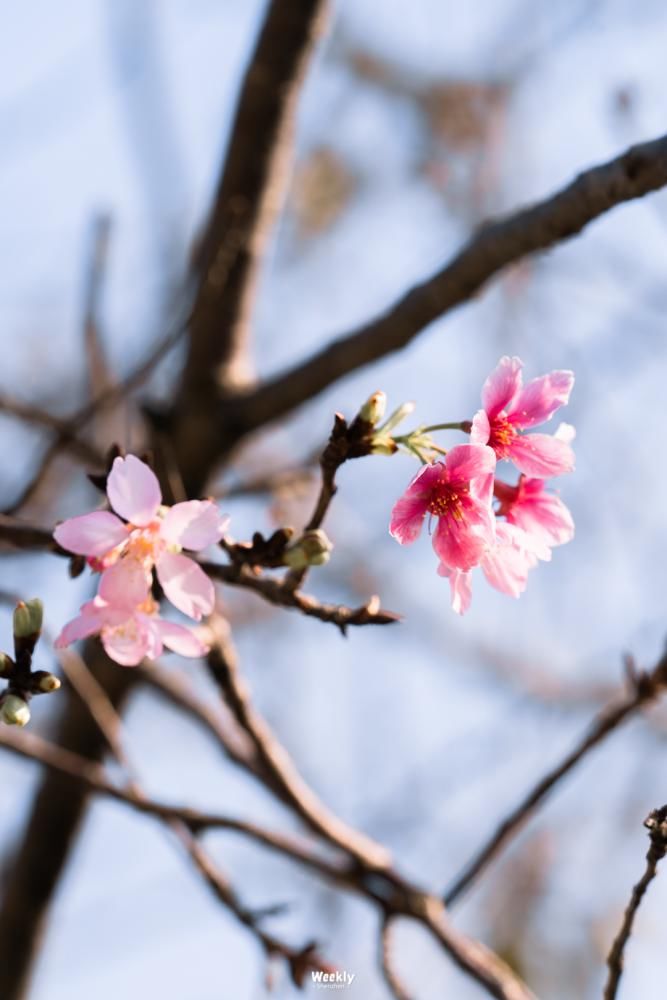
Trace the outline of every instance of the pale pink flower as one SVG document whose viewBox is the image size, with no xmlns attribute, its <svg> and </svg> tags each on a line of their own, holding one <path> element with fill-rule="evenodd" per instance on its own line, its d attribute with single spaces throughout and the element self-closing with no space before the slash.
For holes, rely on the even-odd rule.
<svg viewBox="0 0 667 1000">
<path fill-rule="evenodd" d="M 92 567 L 99 571 L 129 559 L 139 561 L 149 575 L 154 566 L 161 586 L 168 600 L 183 613 L 197 620 L 214 609 L 214 585 L 196 562 L 182 554 L 182 549 L 199 551 L 221 539 L 228 521 L 221 516 L 215 504 L 207 500 L 191 500 L 168 507 L 162 505 L 162 497 L 157 477 L 148 466 L 133 455 L 116 458 L 107 480 L 107 494 L 110 505 L 115 512 L 97 511 L 64 521 L 55 528 L 54 537 L 63 548 L 76 554 L 87 556 Z"/>
<path fill-rule="evenodd" d="M 149 578 L 143 565 L 136 559 L 124 559 L 103 572 L 97 596 L 82 606 L 77 617 L 65 625 L 55 642 L 56 648 L 63 648 L 80 639 L 99 634 L 107 655 L 116 662 L 125 666 L 135 666 L 145 659 L 155 659 L 162 654 L 164 646 L 185 657 L 201 657 L 209 649 L 189 628 L 164 620 L 159 616 L 157 603 L 152 599 L 149 589 Z"/>
<path fill-rule="evenodd" d="M 516 598 L 525 590 L 529 571 L 537 564 L 537 557 L 530 547 L 528 538 L 521 529 L 508 523 L 497 522 L 494 542 L 485 549 L 479 564 L 488 582 L 496 589 L 503 593 Z M 438 569 L 439 574 L 448 578 L 450 583 L 452 609 L 462 615 L 469 609 L 472 598 L 472 571 L 453 570 L 441 563 Z"/>
<path fill-rule="evenodd" d="M 572 371 L 555 371 L 535 379 L 523 387 L 520 358 L 504 356 L 485 382 L 482 391 L 483 409 L 478 411 L 472 422 L 471 441 L 476 444 L 490 445 L 499 460 L 511 460 L 524 473 L 530 476 L 545 478 L 572 471 L 574 467 L 574 456 L 567 434 L 560 431 L 553 435 L 523 432 L 549 420 L 557 410 L 568 402 L 574 379 Z"/>
<path fill-rule="evenodd" d="M 509 524 L 516 526 L 524 531 L 530 545 L 538 558 L 547 561 L 551 558 L 551 548 L 571 541 L 575 530 L 573 518 L 568 508 L 557 495 L 547 490 L 544 480 L 537 478 L 530 478 L 521 475 L 517 484 L 513 486 L 496 480 L 494 491 L 499 502 L 498 515 L 504 516 Z"/>
<path fill-rule="evenodd" d="M 429 514 L 437 518 L 437 523 L 433 536 L 433 546 L 441 562 L 449 569 L 468 570 L 478 563 L 487 545 L 492 543 L 494 535 L 494 519 L 490 501 L 496 457 L 490 448 L 468 444 L 456 446 L 448 452 L 444 461 L 423 466 L 392 510 L 390 532 L 402 545 L 414 542 L 420 533 L 425 516 Z"/>
</svg>

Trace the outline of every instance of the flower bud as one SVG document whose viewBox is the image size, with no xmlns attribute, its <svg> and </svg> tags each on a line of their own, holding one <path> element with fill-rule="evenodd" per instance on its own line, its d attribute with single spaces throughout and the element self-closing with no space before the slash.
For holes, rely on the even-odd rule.
<svg viewBox="0 0 667 1000">
<path fill-rule="evenodd" d="M 0 719 L 8 725 L 16 725 L 21 727 L 25 726 L 30 720 L 30 711 L 27 702 L 23 699 L 16 695 L 10 694 L 3 699 L 0 709 Z"/>
<path fill-rule="evenodd" d="M 50 693 L 56 691 L 61 687 L 61 680 L 53 674 L 47 673 L 39 679 L 38 687 L 40 692 L 45 693 Z"/>
<path fill-rule="evenodd" d="M 359 413 L 359 419 L 374 426 L 383 418 L 386 408 L 387 397 L 385 393 L 381 391 L 377 391 L 369 397 L 362 407 Z"/>
<path fill-rule="evenodd" d="M 397 408 L 390 416 L 381 429 L 385 434 L 392 430 L 408 416 L 413 412 L 416 406 L 415 402 L 406 402 Z"/>
<path fill-rule="evenodd" d="M 283 556 L 284 564 L 293 569 L 303 569 L 309 566 L 316 566 L 323 565 L 328 562 L 333 546 L 324 532 L 318 529 L 304 533 L 298 541 L 286 549 Z"/>
<path fill-rule="evenodd" d="M 11 674 L 15 665 L 11 657 L 5 653 L 0 653 L 0 677 L 6 678 L 11 676 Z"/>
<path fill-rule="evenodd" d="M 13 619 L 13 631 L 16 638 L 27 638 L 39 634 L 42 628 L 43 614 L 43 607 L 42 602 L 36 598 L 26 602 L 19 602 L 14 610 Z"/>
<path fill-rule="evenodd" d="M 398 446 L 394 440 L 389 436 L 378 436 L 373 438 L 371 449 L 371 454 L 384 455 L 386 456 L 395 454 L 398 450 Z"/>
</svg>

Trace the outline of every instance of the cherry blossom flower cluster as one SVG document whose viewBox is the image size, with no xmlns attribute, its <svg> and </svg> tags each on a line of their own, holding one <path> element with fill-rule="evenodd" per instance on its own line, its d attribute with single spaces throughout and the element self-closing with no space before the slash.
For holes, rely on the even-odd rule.
<svg viewBox="0 0 667 1000">
<path fill-rule="evenodd" d="M 503 357 L 482 388 L 482 407 L 471 421 L 424 428 L 398 439 L 425 462 L 391 512 L 390 533 L 401 545 L 416 541 L 427 515 L 436 521 L 431 538 L 439 562 L 438 573 L 449 579 L 453 609 L 463 615 L 469 608 L 472 595 L 472 571 L 479 566 L 489 583 L 501 592 L 517 598 L 526 588 L 529 571 L 541 561 L 551 560 L 552 549 L 573 539 L 574 519 L 561 499 L 547 487 L 546 480 L 574 470 L 573 427 L 562 423 L 554 434 L 536 433 L 532 429 L 550 420 L 559 408 L 568 403 L 575 376 L 569 371 L 554 371 L 523 384 L 521 359 Z M 420 449 L 430 446 L 426 432 L 444 428 L 457 428 L 470 433 L 470 442 L 446 450 L 431 444 L 435 457 L 426 462 Z M 497 462 L 511 462 L 520 473 L 514 484 L 497 478 Z"/>
<path fill-rule="evenodd" d="M 56 647 L 63 648 L 82 638 L 98 634 L 109 657 L 124 666 L 134 666 L 145 658 L 154 659 L 160 655 L 164 646 L 183 656 L 199 657 L 208 651 L 205 644 L 190 628 L 160 617 L 158 603 L 153 596 L 154 572 L 167 600 L 177 609 L 197 622 L 213 611 L 215 596 L 212 582 L 197 563 L 183 553 L 182 549 L 197 552 L 220 540 L 228 523 L 211 500 L 191 500 L 168 507 L 163 505 L 159 482 L 150 467 L 133 455 L 115 458 L 107 480 L 107 494 L 110 510 L 99 510 L 61 522 L 54 531 L 55 540 L 64 550 L 86 557 L 90 567 L 100 576 L 97 595 L 81 607 L 79 615 L 64 626 L 56 641 Z"/>
</svg>

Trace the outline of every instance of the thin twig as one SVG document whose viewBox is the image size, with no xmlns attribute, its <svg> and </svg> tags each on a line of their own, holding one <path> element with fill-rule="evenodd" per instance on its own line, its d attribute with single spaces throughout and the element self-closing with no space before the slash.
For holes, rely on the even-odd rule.
<svg viewBox="0 0 667 1000">
<path fill-rule="evenodd" d="M 657 865 L 667 852 L 667 805 L 654 811 L 646 819 L 644 824 L 649 831 L 650 844 L 646 857 L 646 869 L 641 879 L 633 888 L 630 900 L 625 911 L 621 927 L 607 958 L 608 976 L 604 992 L 604 1000 L 615 1000 L 623 970 L 624 951 L 631 934 L 635 917 L 644 895 L 650 883 L 657 874 Z"/>
<path fill-rule="evenodd" d="M 635 679 L 633 691 L 622 701 L 603 710 L 594 721 L 586 735 L 560 763 L 549 771 L 505 818 L 487 841 L 452 883 L 444 896 L 445 904 L 449 907 L 458 900 L 532 816 L 538 807 L 553 790 L 576 766 L 594 748 L 631 716 L 658 697 L 667 685 L 667 652 L 658 662 L 651 672 L 638 675 Z"/>
<path fill-rule="evenodd" d="M 394 968 L 392 936 L 393 924 L 391 917 L 385 917 L 380 928 L 379 943 L 379 955 L 381 972 L 388 989 L 395 1000 L 414 1000 L 404 985 Z"/>
</svg>

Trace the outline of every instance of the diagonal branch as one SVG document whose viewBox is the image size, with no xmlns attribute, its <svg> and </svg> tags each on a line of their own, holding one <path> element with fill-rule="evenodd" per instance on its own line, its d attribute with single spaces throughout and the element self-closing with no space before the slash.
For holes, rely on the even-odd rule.
<svg viewBox="0 0 667 1000">
<path fill-rule="evenodd" d="M 630 900 L 624 914 L 622 925 L 609 953 L 607 963 L 609 971 L 604 993 L 604 1000 L 615 1000 L 623 970 L 624 951 L 631 934 L 635 917 L 648 886 L 657 874 L 657 866 L 667 852 L 667 806 L 654 810 L 646 819 L 644 824 L 649 831 L 650 844 L 646 857 L 646 866 L 643 876 L 633 888 Z"/>
<path fill-rule="evenodd" d="M 633 147 L 614 160 L 586 171 L 556 194 L 507 218 L 484 225 L 457 256 L 429 278 L 410 290 L 381 315 L 334 341 L 305 361 L 246 394 L 235 406 L 236 419 L 246 432 L 254 429 L 289 412 L 312 398 L 342 377 L 405 346 L 430 324 L 474 296 L 487 281 L 511 264 L 530 254 L 547 249 L 576 235 L 590 223 L 617 205 L 643 196 L 667 185 L 667 135 L 654 141 Z"/>
<path fill-rule="evenodd" d="M 408 881 L 392 869 L 380 872 L 363 864 L 331 859 L 316 851 L 302 838 L 269 830 L 256 824 L 217 814 L 210 814 L 184 807 L 174 806 L 141 796 L 130 788 L 120 788 L 109 782 L 101 765 L 31 734 L 2 729 L 0 733 L 0 746 L 23 758 L 38 761 L 60 777 L 64 787 L 75 787 L 97 792 L 164 822 L 178 821 L 194 833 L 208 829 L 224 830 L 240 834 L 263 846 L 289 858 L 343 889 L 356 892 L 381 907 L 384 914 L 408 917 L 418 922 L 430 932 L 457 966 L 499 1000 L 535 1000 L 533 994 L 497 955 L 475 940 L 467 937 L 450 924 L 440 900 Z"/>
<path fill-rule="evenodd" d="M 451 885 L 444 895 L 445 905 L 450 906 L 457 901 L 527 822 L 550 793 L 592 750 L 625 721 L 660 695 L 667 685 L 667 652 L 650 672 L 631 678 L 635 688 L 622 701 L 603 710 L 595 720 L 585 736 L 562 761 L 546 774 L 505 818 L 486 842 Z"/>
</svg>

